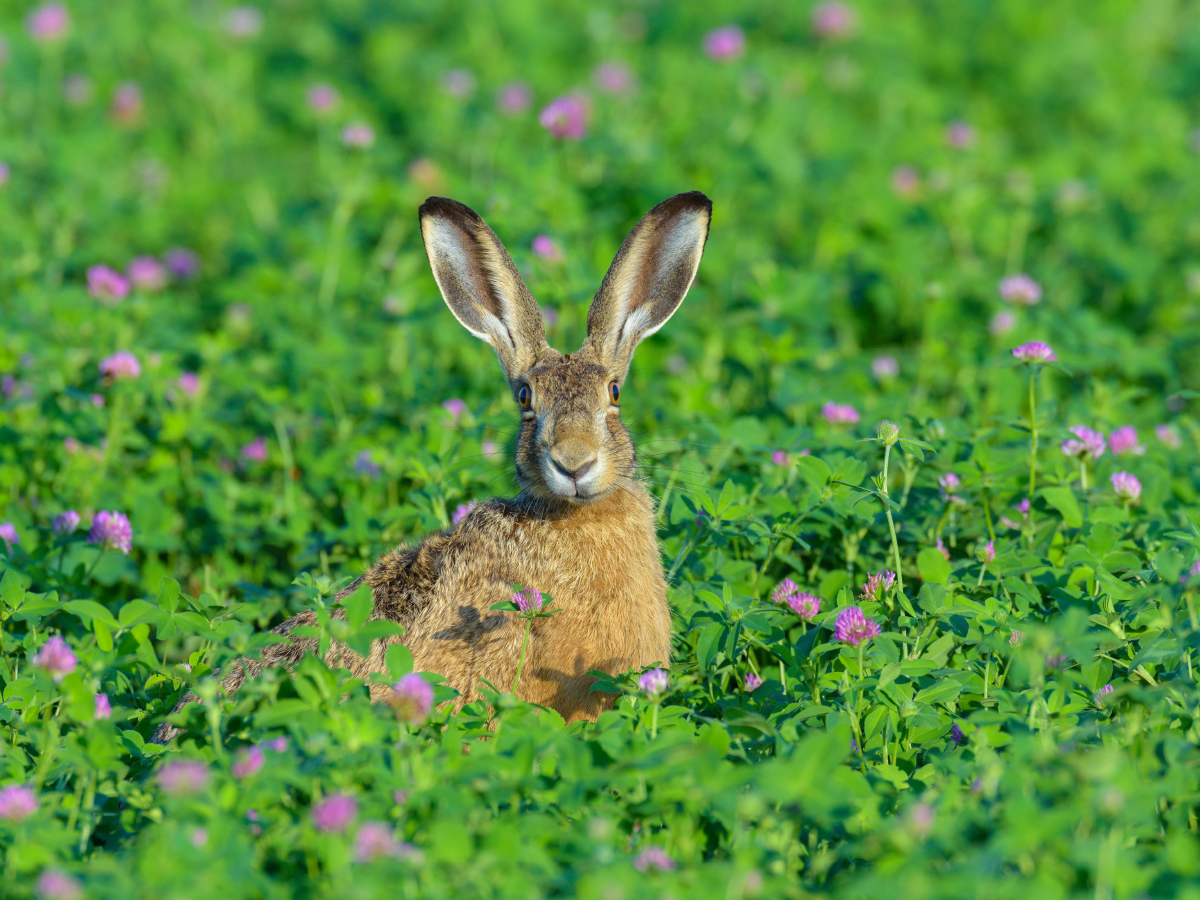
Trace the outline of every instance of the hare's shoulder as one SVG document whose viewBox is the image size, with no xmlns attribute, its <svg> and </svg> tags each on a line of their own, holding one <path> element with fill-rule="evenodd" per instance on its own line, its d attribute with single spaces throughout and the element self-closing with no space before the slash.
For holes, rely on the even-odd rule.
<svg viewBox="0 0 1200 900">
<path fill-rule="evenodd" d="M 432 533 L 413 545 L 403 545 L 385 553 L 361 579 L 350 586 L 351 591 L 363 580 L 373 588 L 375 615 L 405 624 L 412 621 L 427 604 L 445 567 L 446 557 L 452 553 L 456 542 L 454 531 Z"/>
<path fill-rule="evenodd" d="M 345 593 L 351 592 L 364 581 L 372 587 L 376 616 L 407 624 L 413 622 L 430 603 L 439 588 L 439 581 L 461 579 L 462 570 L 495 565 L 490 548 L 492 533 L 510 514 L 502 501 L 492 500 L 477 507 L 460 523 L 448 530 L 431 533 L 412 545 L 403 545 L 384 554 L 364 576 L 346 589 Z"/>
</svg>

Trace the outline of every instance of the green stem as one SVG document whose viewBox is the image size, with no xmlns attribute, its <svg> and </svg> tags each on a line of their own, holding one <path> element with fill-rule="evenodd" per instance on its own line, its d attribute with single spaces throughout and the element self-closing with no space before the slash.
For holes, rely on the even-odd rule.
<svg viewBox="0 0 1200 900">
<path fill-rule="evenodd" d="M 676 572 L 687 556 L 699 541 L 700 533 L 699 526 L 697 526 L 697 533 L 694 539 L 689 539 L 683 546 L 665 577 L 666 582 L 670 584 Z"/>
<path fill-rule="evenodd" d="M 763 564 L 757 574 L 751 590 L 751 596 L 757 599 L 757 588 L 765 574 L 766 570 L 770 563 L 780 541 L 777 535 L 773 535 L 773 537 Z M 789 528 L 794 527 L 804 520 L 810 513 L 816 509 L 819 504 L 814 504 L 809 507 L 795 519 L 788 523 Z"/>
<path fill-rule="evenodd" d="M 864 661 L 864 652 L 865 640 L 858 643 L 858 673 L 860 681 L 860 685 L 865 678 Z M 856 717 L 858 716 L 859 710 L 864 697 L 865 689 L 860 687 L 855 708 Z M 862 739 L 860 736 L 860 753 L 865 749 L 862 745 Z"/>
<path fill-rule="evenodd" d="M 651 736 L 652 740 L 656 739 L 659 708 L 659 704 L 657 700 L 655 700 L 652 705 L 652 723 Z"/>
<path fill-rule="evenodd" d="M 894 562 L 897 579 L 897 588 L 900 595 L 904 595 L 904 586 L 901 565 L 901 558 L 898 546 L 897 534 L 890 507 L 885 500 L 884 508 L 889 527 L 894 555 Z M 884 462 L 883 466 L 882 493 L 884 497 L 888 498 L 888 472 L 891 446 L 886 444 Z"/>
<path fill-rule="evenodd" d="M 213 710 L 209 715 L 211 737 L 214 751 L 219 758 L 223 755 L 222 750 L 223 745 L 220 734 L 218 699 L 214 696 L 213 703 Z"/>
<path fill-rule="evenodd" d="M 757 588 L 763 576 L 773 557 L 776 547 L 779 542 L 777 536 L 773 536 L 769 544 L 768 551 L 762 565 L 757 573 L 751 589 L 751 595 L 754 599 L 758 600 Z"/>
<path fill-rule="evenodd" d="M 521 653 L 516 674 L 513 685 L 512 692 L 515 697 L 521 675 L 532 624 L 532 618 L 526 618 L 526 624 Z"/>
<path fill-rule="evenodd" d="M 1029 398 L 1030 408 L 1029 412 L 1031 437 L 1030 470 L 1028 496 L 1031 506 L 1034 498 L 1036 475 L 1036 466 L 1038 442 L 1038 436 L 1036 416 L 1036 403 L 1035 390 L 1036 368 L 1029 366 Z"/>
<path fill-rule="evenodd" d="M 89 774 L 83 804 L 83 816 L 78 853 L 84 855 L 89 842 L 93 823 L 93 812 L 96 788 L 97 776 L 94 772 Z"/>
<path fill-rule="evenodd" d="M 661 520 L 665 512 L 676 481 L 680 471 L 679 465 L 672 470 L 662 496 L 658 504 L 655 516 L 656 520 Z"/>
<path fill-rule="evenodd" d="M 99 552 L 85 573 L 84 580 L 87 580 L 91 576 L 99 561 L 103 556 L 106 550 L 106 545 L 102 544 L 99 547 Z"/>
<path fill-rule="evenodd" d="M 121 435 L 121 430 L 124 408 L 124 391 L 118 386 L 114 386 L 114 390 L 110 393 L 111 406 L 108 431 L 106 435 L 106 445 L 104 449 L 102 475 L 107 471 L 110 464 L 120 449 Z"/>
<path fill-rule="evenodd" d="M 977 582 L 977 587 L 981 587 L 986 570 L 986 564 L 981 564 L 981 570 Z"/>
<path fill-rule="evenodd" d="M 990 507 L 990 502 L 989 491 L 985 488 L 983 491 L 983 504 L 985 515 L 985 519 L 990 539 L 994 541 L 995 537 L 994 527 Z"/>
<path fill-rule="evenodd" d="M 281 415 L 276 415 L 273 420 L 273 425 L 279 442 L 284 463 L 284 508 L 288 526 L 292 526 L 295 510 L 293 475 L 295 467 L 294 457 L 286 427 Z"/>
<path fill-rule="evenodd" d="M 1080 461 L 1081 490 L 1086 492 L 1088 488 L 1087 483 L 1087 472 L 1086 463 L 1083 457 L 1081 455 Z"/>
<path fill-rule="evenodd" d="M 323 310 L 328 309 L 334 298 L 340 271 L 342 251 L 347 229 L 354 210 L 354 202 L 351 192 L 347 191 L 338 201 L 332 217 L 329 241 L 318 297 L 319 306 Z"/>
</svg>

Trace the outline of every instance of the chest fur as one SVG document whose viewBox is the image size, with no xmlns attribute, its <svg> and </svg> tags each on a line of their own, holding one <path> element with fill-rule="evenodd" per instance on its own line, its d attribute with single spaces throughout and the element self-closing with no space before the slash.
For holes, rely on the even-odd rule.
<svg viewBox="0 0 1200 900">
<path fill-rule="evenodd" d="M 535 651 L 539 664 L 565 674 L 581 676 L 594 669 L 612 672 L 668 660 L 670 625 L 665 583 L 651 518 L 619 531 L 593 527 L 586 520 L 573 527 L 553 529 L 536 537 L 538 566 L 534 567 L 535 587 L 550 595 L 559 613 L 537 622 Z"/>
</svg>

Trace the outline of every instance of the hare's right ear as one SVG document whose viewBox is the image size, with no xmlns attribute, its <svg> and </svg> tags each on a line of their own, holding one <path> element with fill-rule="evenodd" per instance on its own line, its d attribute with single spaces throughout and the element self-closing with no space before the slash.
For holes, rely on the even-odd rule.
<svg viewBox="0 0 1200 900">
<path fill-rule="evenodd" d="M 420 207 L 419 216 L 423 240 L 435 279 L 445 301 L 461 324 L 473 334 L 491 344 L 496 351 L 510 383 L 532 367 L 546 346 L 545 328 L 540 309 L 528 290 L 504 246 L 481 217 L 467 206 L 447 198 L 431 197 Z"/>
<path fill-rule="evenodd" d="M 696 274 L 707 237 L 713 204 L 702 192 L 694 191 L 676 195 L 652 208 L 638 223 L 623 243 L 591 305 L 587 320 L 587 341 L 617 376 L 623 380 L 637 344 L 663 326 L 681 304 Z"/>
</svg>

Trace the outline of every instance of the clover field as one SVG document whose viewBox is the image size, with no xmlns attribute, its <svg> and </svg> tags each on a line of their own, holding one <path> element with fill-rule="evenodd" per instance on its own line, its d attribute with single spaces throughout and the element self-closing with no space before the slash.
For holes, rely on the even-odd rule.
<svg viewBox="0 0 1200 900">
<path fill-rule="evenodd" d="M 1200 898 L 1200 102 L 1200 8 L 1175 2 L 926 0 L 917 4 L 532 0 L 307 0 L 6 2 L 0 21 L 0 895 L 16 898 L 867 898 Z M 217 698 L 215 671 L 265 644 L 264 631 L 303 609 L 322 609 L 320 635 L 362 647 L 378 636 L 359 597 L 333 617 L 332 596 L 387 549 L 452 523 L 471 500 L 514 491 L 510 454 L 518 413 L 490 349 L 461 329 L 438 295 L 417 232 L 416 208 L 429 194 L 454 197 L 479 210 L 503 240 L 546 313 L 551 343 L 568 352 L 583 340 L 587 304 L 627 230 L 652 204 L 686 189 L 707 192 L 716 210 L 704 261 L 679 314 L 640 347 L 621 399 L 657 509 L 675 624 L 667 677 L 618 672 L 596 684 L 618 700 L 596 723 L 570 723 L 505 691 L 453 713 L 453 691 L 394 651 L 387 676 L 413 692 L 408 705 L 369 704 L 366 685 L 311 658 Z M 148 739 L 187 689 L 210 699 L 180 717 L 187 732 L 164 748 Z"/>
</svg>

